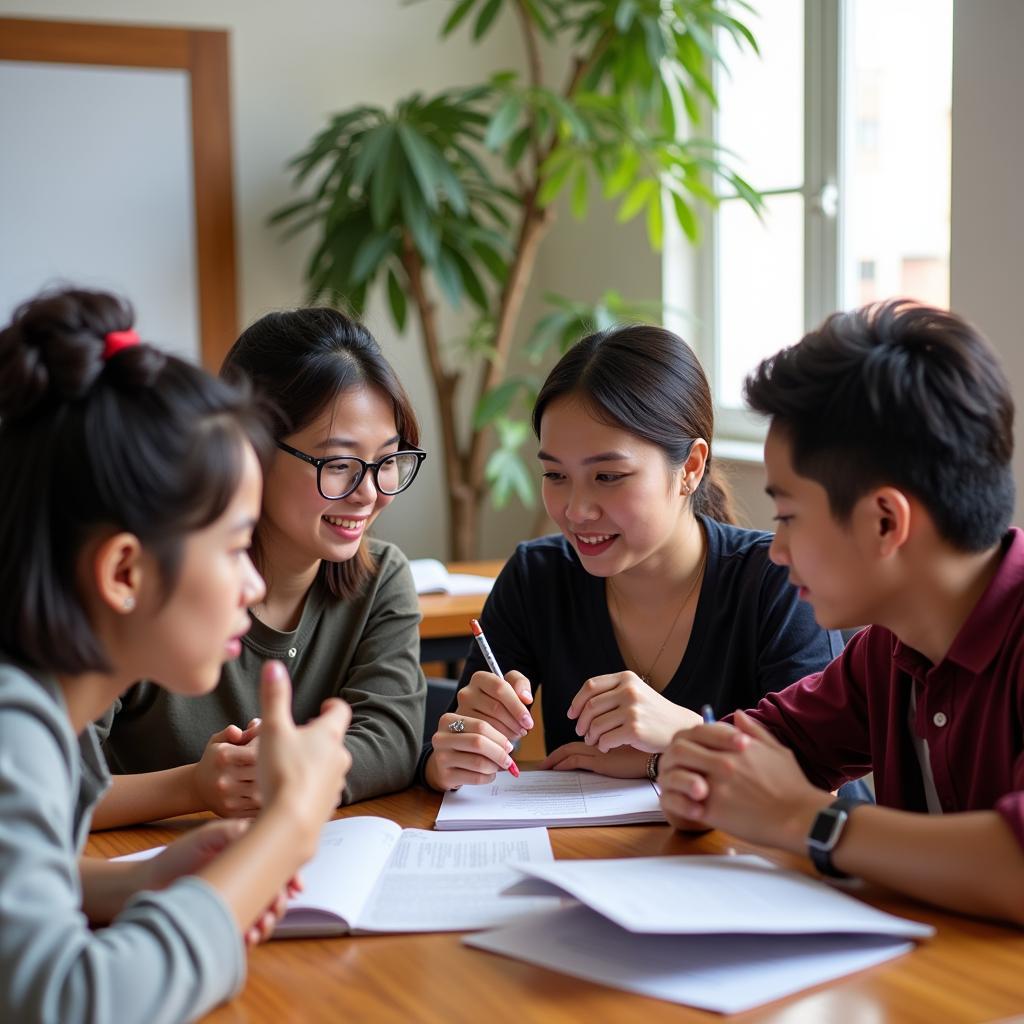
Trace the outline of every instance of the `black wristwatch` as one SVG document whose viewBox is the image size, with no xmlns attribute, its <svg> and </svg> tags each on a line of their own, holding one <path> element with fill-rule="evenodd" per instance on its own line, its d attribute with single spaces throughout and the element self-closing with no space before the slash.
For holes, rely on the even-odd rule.
<svg viewBox="0 0 1024 1024">
<path fill-rule="evenodd" d="M 836 868 L 832 861 L 832 852 L 840 840 L 849 818 L 851 810 L 865 801 L 843 798 L 838 798 L 816 815 L 806 840 L 808 853 L 815 867 L 821 874 L 835 878 L 850 878 L 848 874 Z"/>
</svg>

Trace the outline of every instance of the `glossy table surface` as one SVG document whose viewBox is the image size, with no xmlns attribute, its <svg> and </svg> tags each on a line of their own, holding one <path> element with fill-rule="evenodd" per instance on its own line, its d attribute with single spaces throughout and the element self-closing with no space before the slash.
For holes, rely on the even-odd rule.
<svg viewBox="0 0 1024 1024">
<path fill-rule="evenodd" d="M 242 994 L 204 1019 L 219 1024 L 240 1024 L 324 1021 L 410 1022 L 585 1022 L 591 1024 L 614 1021 L 681 1022 L 723 1020 L 719 1015 L 629 994 L 461 946 L 457 933 L 276 941 L 259 947 L 250 953 L 248 982 Z M 908 955 L 869 970 L 726 1019 L 731 1021 L 785 1024 L 866 1024 L 1007 1021 L 1024 1012 L 1024 931 L 949 914 L 887 893 L 865 889 L 861 894 L 882 909 L 936 925 L 937 935 Z M 796 859 L 765 852 L 716 832 L 688 838 L 663 825 L 550 829 L 556 858 L 644 856 L 755 851 L 792 867 Z M 440 797 L 418 788 L 343 809 L 338 816 L 377 814 L 407 827 L 431 828 Z M 164 843 L 199 820 L 185 818 L 150 826 L 94 834 L 87 845 L 89 854 L 112 856 Z"/>
</svg>

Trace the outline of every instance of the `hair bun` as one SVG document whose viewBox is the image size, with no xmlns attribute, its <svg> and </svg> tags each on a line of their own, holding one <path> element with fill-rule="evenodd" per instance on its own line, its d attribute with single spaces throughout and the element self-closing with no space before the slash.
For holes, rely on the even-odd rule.
<svg viewBox="0 0 1024 1024">
<path fill-rule="evenodd" d="M 17 307 L 9 324 L 0 333 L 0 419 L 7 420 L 26 416 L 48 401 L 75 401 L 88 393 L 104 369 L 105 334 L 130 329 L 133 322 L 133 310 L 127 302 L 107 293 L 66 289 L 42 294 Z"/>
</svg>

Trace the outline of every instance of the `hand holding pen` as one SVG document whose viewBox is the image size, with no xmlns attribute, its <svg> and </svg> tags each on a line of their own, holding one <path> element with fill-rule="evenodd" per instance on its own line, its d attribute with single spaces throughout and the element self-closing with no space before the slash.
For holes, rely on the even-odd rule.
<svg viewBox="0 0 1024 1024">
<path fill-rule="evenodd" d="M 464 785 L 486 784 L 493 780 L 498 771 L 507 770 L 515 777 L 520 772 L 511 756 L 512 742 L 534 724 L 512 685 L 523 687 L 527 701 L 532 701 L 529 682 L 521 673 L 510 672 L 507 681 L 501 674 L 493 654 L 477 622 L 473 620 L 473 632 L 489 670 L 474 673 L 469 684 L 457 692 L 457 711 L 442 715 L 432 741 L 433 751 L 425 765 L 425 781 L 435 790 L 442 791 Z M 500 697 L 526 716 L 528 725 L 519 718 L 512 720 Z"/>
<path fill-rule="evenodd" d="M 533 700 L 530 681 L 521 673 L 513 670 L 503 675 L 477 621 L 472 619 L 473 634 L 488 669 L 473 673 L 468 685 L 458 691 L 458 707 L 459 713 L 486 721 L 510 740 L 515 741 L 524 736 L 535 725 L 527 707 Z"/>
</svg>

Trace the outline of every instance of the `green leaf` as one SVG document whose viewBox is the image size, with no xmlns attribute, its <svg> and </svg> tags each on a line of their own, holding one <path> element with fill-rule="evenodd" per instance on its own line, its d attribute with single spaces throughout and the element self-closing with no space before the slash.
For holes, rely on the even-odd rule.
<svg viewBox="0 0 1024 1024">
<path fill-rule="evenodd" d="M 627 221 L 636 215 L 646 205 L 649 200 L 651 193 L 657 190 L 657 182 L 651 178 L 645 178 L 635 183 L 628 192 L 617 213 L 617 221 L 622 222 Z"/>
<path fill-rule="evenodd" d="M 442 246 L 432 267 L 438 282 L 446 298 L 453 307 L 460 308 L 463 291 L 462 279 L 458 267 L 447 249 Z"/>
<path fill-rule="evenodd" d="M 407 317 L 407 300 L 405 292 L 392 268 L 389 268 L 387 278 L 388 296 L 390 308 L 395 325 L 400 333 L 404 331 Z"/>
<path fill-rule="evenodd" d="M 397 132 L 403 148 L 426 203 L 431 209 L 437 209 L 439 202 L 437 193 L 440 183 L 435 170 L 436 164 L 433 158 L 432 147 L 417 131 L 407 123 L 399 122 L 397 126 Z"/>
<path fill-rule="evenodd" d="M 392 142 L 394 130 L 391 124 L 385 124 L 371 130 L 363 135 L 360 140 L 359 151 L 354 163 L 352 173 L 352 183 L 358 187 L 362 187 L 380 160 L 385 148 Z"/>
<path fill-rule="evenodd" d="M 623 149 L 621 158 L 615 170 L 605 181 L 604 194 L 606 198 L 612 198 L 623 191 L 632 184 L 640 167 L 640 154 L 633 146 Z"/>
<path fill-rule="evenodd" d="M 352 284 L 359 285 L 367 281 L 373 276 L 385 255 L 394 249 L 394 237 L 389 233 L 379 233 L 377 234 L 368 234 L 362 241 L 357 249 L 353 258 L 351 273 Z"/>
<path fill-rule="evenodd" d="M 653 248 L 657 251 L 661 250 L 663 242 L 663 222 L 662 191 L 659 187 L 652 194 L 648 202 L 646 216 L 646 223 L 648 238 Z"/>
<path fill-rule="evenodd" d="M 473 36 L 474 40 L 479 40 L 486 32 L 495 18 L 500 8 L 502 0 L 487 0 L 476 21 L 473 32 Z"/>
<path fill-rule="evenodd" d="M 471 244 L 473 250 L 498 284 L 504 284 L 508 276 L 508 264 L 498 251 L 482 242 L 475 242 Z"/>
<path fill-rule="evenodd" d="M 482 396 L 474 412 L 473 423 L 475 429 L 482 429 L 492 423 L 500 416 L 504 415 L 523 386 L 521 379 L 516 378 L 505 381 Z"/>
<path fill-rule="evenodd" d="M 570 158 L 559 164 L 554 171 L 544 178 L 538 193 L 538 201 L 541 206 L 548 206 L 559 193 L 566 182 L 576 163 L 575 154 L 570 154 Z"/>
<path fill-rule="evenodd" d="M 454 9 L 446 20 L 442 28 L 441 33 L 442 39 L 451 34 L 469 12 L 476 0 L 461 0 L 456 5 Z"/>
<path fill-rule="evenodd" d="M 493 151 L 497 151 L 509 138 L 514 132 L 523 107 L 522 101 L 519 96 L 511 95 L 504 100 L 495 113 L 488 126 L 484 142 L 485 146 Z"/>
<path fill-rule="evenodd" d="M 576 173 L 571 194 L 571 211 L 576 220 L 583 220 L 586 215 L 588 203 L 588 182 L 585 165 L 581 163 Z"/>
<path fill-rule="evenodd" d="M 440 240 L 430 215 L 423 202 L 421 194 L 413 188 L 411 181 L 406 175 L 399 180 L 399 192 L 404 222 L 408 227 L 418 250 L 425 262 L 431 264 L 436 260 L 440 245 Z"/>
<path fill-rule="evenodd" d="M 485 474 L 492 487 L 491 493 L 493 504 L 498 508 L 504 507 L 513 493 L 528 507 L 534 505 L 534 484 L 526 465 L 516 451 L 500 447 L 490 457 L 486 467 Z"/>
<path fill-rule="evenodd" d="M 678 193 L 672 192 L 672 199 L 677 221 L 690 242 L 694 243 L 698 241 L 700 230 L 696 215 L 688 203 Z"/>
<path fill-rule="evenodd" d="M 486 313 L 490 307 L 489 299 L 476 271 L 463 254 L 453 248 L 446 246 L 445 250 L 457 266 L 466 293 L 474 304 L 481 312 Z"/>
<path fill-rule="evenodd" d="M 514 137 L 506 150 L 505 157 L 505 163 L 507 167 L 511 168 L 518 164 L 522 157 L 531 138 L 532 129 L 530 125 L 525 125 Z"/>
<path fill-rule="evenodd" d="M 401 162 L 399 149 L 393 131 L 389 131 L 388 139 L 382 152 L 377 166 L 372 176 L 370 186 L 370 208 L 373 221 L 376 227 L 383 228 L 386 224 L 396 201 Z"/>
<path fill-rule="evenodd" d="M 616 29 L 623 34 L 627 33 L 631 27 L 634 19 L 637 13 L 637 3 L 633 0 L 621 0 L 616 11 L 614 22 Z"/>
</svg>

